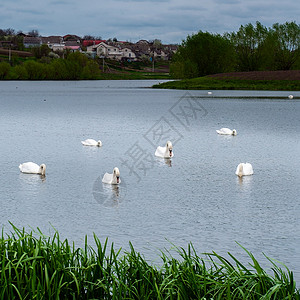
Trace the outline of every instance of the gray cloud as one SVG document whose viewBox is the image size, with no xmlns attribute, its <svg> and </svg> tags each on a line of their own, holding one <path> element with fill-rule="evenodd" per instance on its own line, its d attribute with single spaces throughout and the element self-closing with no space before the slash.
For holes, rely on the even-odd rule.
<svg viewBox="0 0 300 300">
<path fill-rule="evenodd" d="M 108 1 L 90 0 L 86 2 L 79 0 L 46 0 L 42 1 L 30 0 L 21 0 L 9 1 L 3 0 L 0 5 L 0 29 L 11 28 L 25 32 L 35 29 L 43 35 L 62 35 L 70 33 L 81 35 L 90 34 L 109 38 L 116 37 L 120 40 L 126 40 L 134 42 L 140 39 L 160 39 L 165 43 L 179 43 L 189 35 L 196 33 L 200 30 L 215 33 L 220 33 L 236 31 L 242 25 L 258 21 L 268 27 L 275 23 L 284 23 L 288 21 L 299 21 L 300 7 L 296 0 L 266 0 L 262 3 L 257 0 L 214 0 L 210 1 L 196 0 L 162 0 L 116 0 Z"/>
</svg>

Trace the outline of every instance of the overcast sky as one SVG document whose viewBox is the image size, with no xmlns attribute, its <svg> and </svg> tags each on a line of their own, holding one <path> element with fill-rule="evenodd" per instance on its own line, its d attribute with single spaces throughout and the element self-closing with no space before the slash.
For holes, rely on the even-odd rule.
<svg viewBox="0 0 300 300">
<path fill-rule="evenodd" d="M 294 21 L 299 25 L 300 5 L 300 0 L 162 0 L 49 0 L 0 0 L 0 29 L 12 28 L 17 31 L 21 30 L 26 33 L 32 30 L 38 30 L 39 34 L 44 36 L 55 35 L 75 34 L 81 36 L 87 35 L 100 36 L 104 39 L 116 37 L 118 40 L 136 42 L 141 39 L 151 40 L 159 39 L 164 43 L 181 43 L 186 37 L 201 30 L 221 34 L 238 30 L 240 26 L 249 23 L 261 22 L 265 26 L 270 27 L 275 23 L 282 23 Z"/>
</svg>

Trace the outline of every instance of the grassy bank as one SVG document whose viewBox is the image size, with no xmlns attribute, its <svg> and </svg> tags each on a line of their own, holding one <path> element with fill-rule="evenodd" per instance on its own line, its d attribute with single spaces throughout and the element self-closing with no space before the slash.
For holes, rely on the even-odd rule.
<svg viewBox="0 0 300 300">
<path fill-rule="evenodd" d="M 171 79 L 169 72 L 169 62 L 157 62 L 154 69 L 152 69 L 151 64 L 146 64 L 142 62 L 135 62 L 127 63 L 125 62 L 121 63 L 117 61 L 107 60 L 101 73 L 97 79 L 102 80 L 134 80 L 157 79 Z M 99 60 L 99 65 L 101 65 L 101 60 Z"/>
<path fill-rule="evenodd" d="M 148 263 L 140 253 L 136 252 L 131 244 L 129 252 L 114 249 L 113 244 L 109 245 L 107 239 L 102 245 L 98 238 L 94 236 L 96 247 L 92 248 L 88 245 L 86 237 L 84 249 L 76 248 L 66 240 L 61 240 L 57 231 L 53 237 L 44 237 L 40 231 L 26 233 L 24 229 L 20 230 L 13 226 L 13 231 L 6 237 L 3 232 L 0 241 L 0 257 L 1 261 L 0 282 L 0 299 L 300 299 L 299 292 L 293 279 L 293 273 L 286 268 L 282 269 L 272 260 L 267 258 L 272 266 L 273 276 L 268 275 L 262 268 L 252 254 L 245 249 L 250 261 L 249 267 L 243 264 L 230 254 L 228 259 L 215 253 L 206 254 L 204 259 L 198 256 L 191 243 L 186 250 L 177 249 L 181 259 L 175 259 L 168 253 L 161 253 L 162 264 L 158 267 Z"/>
<path fill-rule="evenodd" d="M 163 79 L 161 80 L 167 79 L 165 80 L 170 79 L 170 77 L 168 73 L 148 72 L 126 71 L 128 72 L 113 72 L 109 73 L 109 72 L 100 74 L 97 79 L 100 80 L 137 80 L 156 79 Z"/>
<path fill-rule="evenodd" d="M 215 78 L 207 76 L 204 77 L 176 81 L 172 81 L 153 86 L 155 88 L 173 89 L 192 90 L 271 90 L 278 91 L 276 90 L 289 91 L 300 91 L 300 80 L 255 80 L 247 79 L 225 78 Z"/>
</svg>

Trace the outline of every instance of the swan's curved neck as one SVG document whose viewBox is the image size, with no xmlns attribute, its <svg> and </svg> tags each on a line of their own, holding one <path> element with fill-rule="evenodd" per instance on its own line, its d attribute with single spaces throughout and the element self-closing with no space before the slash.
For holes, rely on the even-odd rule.
<svg viewBox="0 0 300 300">
<path fill-rule="evenodd" d="M 45 175 L 46 167 L 43 163 L 41 166 L 40 164 L 40 174 L 44 176 Z"/>
<path fill-rule="evenodd" d="M 120 173 L 118 169 L 114 169 L 113 174 L 112 182 L 115 183 L 117 183 L 117 185 L 120 181 Z"/>
<path fill-rule="evenodd" d="M 239 166 L 238 172 L 238 176 L 241 177 L 243 176 L 243 166 L 241 163 Z"/>
<path fill-rule="evenodd" d="M 166 147 L 165 156 L 168 157 L 172 157 L 173 155 L 172 146 L 171 142 L 167 142 Z"/>
</svg>

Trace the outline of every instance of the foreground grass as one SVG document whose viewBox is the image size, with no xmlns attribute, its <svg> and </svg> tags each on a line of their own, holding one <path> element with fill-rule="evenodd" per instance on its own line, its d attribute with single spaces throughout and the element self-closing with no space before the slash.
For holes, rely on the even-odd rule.
<svg viewBox="0 0 300 300">
<path fill-rule="evenodd" d="M 299 292 L 293 279 L 293 273 L 284 266 L 285 272 L 272 260 L 267 257 L 272 266 L 273 276 L 268 275 L 262 268 L 252 254 L 245 249 L 251 261 L 250 268 L 244 265 L 229 253 L 229 260 L 214 252 L 205 255 L 206 259 L 199 257 L 192 245 L 188 245 L 187 250 L 177 249 L 181 259 L 175 259 L 168 253 L 161 253 L 162 266 L 156 267 L 148 263 L 141 254 L 135 251 L 130 243 L 130 251 L 123 253 L 119 250 L 115 250 L 112 243 L 108 248 L 108 240 L 101 244 L 99 239 L 94 235 L 95 249 L 89 246 L 86 237 L 84 249 L 78 248 L 69 244 L 67 240 L 61 240 L 57 231 L 52 237 L 46 237 L 39 231 L 26 233 L 24 229 L 20 230 L 12 225 L 14 230 L 5 237 L 3 231 L 0 241 L 0 257 L 1 261 L 0 278 L 0 299 L 204 299 L 300 299 Z"/>
<path fill-rule="evenodd" d="M 300 84 L 299 80 L 256 80 L 234 79 L 219 79 L 208 77 L 201 77 L 197 78 L 175 81 L 171 81 L 157 85 L 152 86 L 155 88 L 193 90 L 271 90 L 278 91 L 276 90 L 296 91 L 300 90 Z"/>
</svg>

